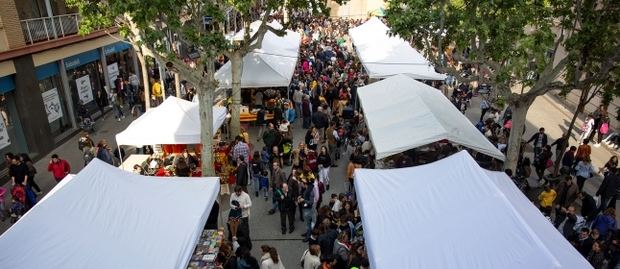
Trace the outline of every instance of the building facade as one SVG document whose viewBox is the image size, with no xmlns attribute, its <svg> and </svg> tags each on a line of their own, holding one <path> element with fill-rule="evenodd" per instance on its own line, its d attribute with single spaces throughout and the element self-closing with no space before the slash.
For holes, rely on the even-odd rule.
<svg viewBox="0 0 620 269">
<path fill-rule="evenodd" d="M 78 34 L 79 24 L 79 17 L 76 11 L 66 6 L 64 0 L 0 0 L 0 51 L 0 140 L 0 154 L 27 152 L 34 158 L 47 154 L 62 142 L 77 132 L 79 128 L 77 108 L 79 104 L 84 104 L 94 119 L 106 111 L 100 111 L 97 101 L 106 103 L 108 94 L 114 87 L 114 81 L 118 75 L 126 79 L 130 73 L 140 74 L 136 56 L 131 45 L 122 41 L 119 37 L 104 31 L 96 31 L 84 36 Z"/>
</svg>

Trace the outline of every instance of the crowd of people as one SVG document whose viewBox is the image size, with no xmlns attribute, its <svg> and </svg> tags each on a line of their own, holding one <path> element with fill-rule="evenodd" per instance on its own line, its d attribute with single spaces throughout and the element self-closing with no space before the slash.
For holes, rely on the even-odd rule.
<svg viewBox="0 0 620 269">
<path fill-rule="evenodd" d="M 258 141 L 262 140 L 264 147 L 248 151 L 251 140 L 243 134 L 236 138 L 236 143 L 228 157 L 236 160 L 238 164 L 235 171 L 234 192 L 230 199 L 227 223 L 230 232 L 229 243 L 221 249 L 218 256 L 223 268 L 239 268 L 240 260 L 245 264 L 255 264 L 244 268 L 284 268 L 275 248 L 262 245 L 263 257 L 258 261 L 247 254 L 251 245 L 247 218 L 252 203 L 250 194 L 257 198 L 261 197 L 271 204 L 268 214 L 279 215 L 281 234 L 293 233 L 298 230 L 295 224 L 297 219 L 303 222 L 302 241 L 308 243 L 308 250 L 304 252 L 300 260 L 301 268 L 370 268 L 363 242 L 361 222 L 356 202 L 353 175 L 355 169 L 362 167 L 370 168 L 375 164 L 372 150 L 364 124 L 363 115 L 354 110 L 356 88 L 365 84 L 367 79 L 361 70 L 361 66 L 355 57 L 346 31 L 362 22 L 350 20 L 332 20 L 295 13 L 296 29 L 303 34 L 299 64 L 288 89 L 272 92 L 260 91 L 254 95 L 253 107 L 260 109 L 256 124 L 260 127 Z M 326 191 L 330 189 L 330 168 L 337 166 L 336 161 L 346 154 L 350 155 L 343 193 L 334 193 L 329 197 L 324 197 Z M 296 141 L 292 134 L 293 124 L 301 120 L 301 127 L 307 130 L 301 141 Z M 266 113 L 274 113 L 273 120 L 268 121 L 263 118 Z M 248 180 L 244 171 L 249 171 Z"/>
</svg>

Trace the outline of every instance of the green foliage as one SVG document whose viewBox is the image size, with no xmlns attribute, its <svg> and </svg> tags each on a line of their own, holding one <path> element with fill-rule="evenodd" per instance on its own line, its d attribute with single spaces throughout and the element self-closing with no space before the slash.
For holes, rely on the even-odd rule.
<svg viewBox="0 0 620 269">
<path fill-rule="evenodd" d="M 561 89 L 565 91 L 576 89 L 583 89 L 607 83 L 618 66 L 620 41 L 620 2 L 612 0 L 528 0 L 498 0 L 494 1 L 482 0 L 389 0 L 388 4 L 387 17 L 393 32 L 407 39 L 412 37 L 415 46 L 428 52 L 436 46 L 440 46 L 439 51 L 455 48 L 458 57 L 465 49 L 469 50 L 468 58 L 460 57 L 460 62 L 478 65 L 482 68 L 488 67 L 491 74 L 488 78 L 474 77 L 473 80 L 479 80 L 508 89 L 518 84 L 538 90 L 532 95 L 539 95 L 551 89 Z M 439 67 L 444 67 L 440 57 L 435 57 L 430 59 Z M 617 90 L 617 87 L 606 86 L 605 90 Z M 565 48 L 566 53 L 558 51 L 558 46 Z M 455 70 L 444 69 L 445 73 L 452 71 L 459 78 Z M 563 82 L 556 79 L 563 73 Z M 445 34 L 438 30 L 440 28 L 444 29 Z"/>
</svg>

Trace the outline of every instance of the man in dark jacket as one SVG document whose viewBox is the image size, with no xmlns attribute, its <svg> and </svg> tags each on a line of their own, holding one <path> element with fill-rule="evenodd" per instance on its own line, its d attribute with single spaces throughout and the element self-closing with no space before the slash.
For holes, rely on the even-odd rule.
<svg viewBox="0 0 620 269">
<path fill-rule="evenodd" d="M 323 107 L 319 106 L 317 110 L 317 112 L 312 115 L 312 122 L 314 125 L 319 131 L 321 135 L 321 139 L 324 140 L 325 138 L 325 127 L 327 127 L 328 123 L 328 117 L 323 110 Z"/>
<path fill-rule="evenodd" d="M 290 191 L 287 183 L 283 183 L 281 187 L 274 193 L 279 204 L 280 213 L 281 227 L 282 234 L 286 234 L 286 221 L 288 217 L 289 230 L 289 234 L 293 232 L 295 228 L 294 227 L 296 206 L 295 201 L 296 197 L 295 194 Z"/>
<path fill-rule="evenodd" d="M 236 181 L 236 185 L 241 187 L 244 192 L 248 193 L 247 184 L 248 186 L 248 166 L 244 159 L 244 155 L 239 155 L 237 159 Z"/>
<path fill-rule="evenodd" d="M 533 147 L 534 145 L 534 155 L 536 156 L 540 153 L 541 153 L 543 148 L 547 145 L 548 141 L 547 135 L 545 134 L 545 130 L 544 128 L 540 128 L 538 133 L 534 134 L 526 143 L 528 143 L 534 141 Z"/>
<path fill-rule="evenodd" d="M 600 206 L 598 210 L 601 211 L 609 207 L 615 207 L 616 196 L 620 190 L 620 176 L 617 168 L 611 168 L 607 176 L 605 176 L 603 181 L 596 193 L 596 196 L 601 196 L 601 201 Z"/>
<path fill-rule="evenodd" d="M 312 106 L 310 102 L 309 97 L 308 95 L 304 95 L 302 102 L 302 116 L 303 120 L 302 127 L 305 129 L 311 128 L 310 127 L 312 112 Z"/>
<path fill-rule="evenodd" d="M 566 208 L 573 204 L 573 203 L 577 198 L 577 193 L 579 192 L 577 184 L 575 183 L 570 175 L 568 175 L 556 186 L 557 199 L 556 197 L 555 202 L 556 215 L 559 209 L 563 207 Z"/>
<path fill-rule="evenodd" d="M 299 203 L 300 203 L 303 209 L 303 216 L 305 221 L 306 227 L 305 239 L 302 241 L 307 243 L 309 239 L 312 232 L 312 223 L 314 220 L 313 207 L 314 203 L 315 195 L 313 187 L 314 186 L 313 181 L 306 181 L 301 183 L 305 189 L 303 196 L 299 199 Z"/>
<path fill-rule="evenodd" d="M 266 147 L 267 147 L 270 151 L 275 144 L 276 144 L 277 140 L 278 133 L 273 124 L 269 122 L 268 128 L 262 135 L 263 141 Z"/>
<path fill-rule="evenodd" d="M 338 237 L 338 233 L 334 227 L 330 227 L 329 223 L 323 222 L 319 228 L 321 232 L 317 239 L 320 246 L 321 252 L 321 256 L 322 258 L 326 256 L 331 256 L 334 246 L 335 241 Z"/>
<path fill-rule="evenodd" d="M 581 215 L 585 218 L 588 223 L 594 220 L 598 212 L 597 208 L 596 207 L 596 202 L 592 196 L 584 192 L 578 192 L 578 197 L 581 201 Z"/>
<path fill-rule="evenodd" d="M 574 238 L 575 233 L 574 229 L 573 229 L 577 221 L 577 217 L 575 213 L 575 207 L 571 206 L 567 208 L 561 208 L 556 218 L 556 227 L 565 238 L 569 241 Z"/>
</svg>

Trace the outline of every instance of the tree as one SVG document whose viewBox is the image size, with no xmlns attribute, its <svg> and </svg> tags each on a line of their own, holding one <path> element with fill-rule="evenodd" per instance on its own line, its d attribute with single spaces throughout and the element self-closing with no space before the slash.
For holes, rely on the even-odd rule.
<svg viewBox="0 0 620 269">
<path fill-rule="evenodd" d="M 81 16 L 81 32 L 85 33 L 100 28 L 116 28 L 123 38 L 133 45 L 142 63 L 146 55 L 153 57 L 160 63 L 166 63 L 166 67 L 176 72 L 191 84 L 198 86 L 198 95 L 201 125 L 202 163 L 202 173 L 206 176 L 214 176 L 212 152 L 212 116 L 213 96 L 218 84 L 214 77 L 215 69 L 214 65 L 215 57 L 222 54 L 230 54 L 236 68 L 233 72 L 233 80 L 237 96 L 233 108 L 236 119 L 232 121 L 237 127 L 237 134 L 239 123 L 240 83 L 242 68 L 239 64 L 244 54 L 260 46 L 265 33 L 269 30 L 282 33 L 267 24 L 269 15 L 273 10 L 292 10 L 308 8 L 316 12 L 329 12 L 322 0 L 291 0 L 287 1 L 271 0 L 219 0 L 215 1 L 193 0 L 173 0 L 151 1 L 129 0 L 66 0 L 71 5 L 78 8 Z M 172 44 L 171 33 L 181 42 L 196 47 L 201 54 L 201 58 L 188 65 L 181 60 L 168 48 Z M 246 32 L 243 41 L 235 43 L 226 39 L 224 34 L 228 31 L 226 13 L 241 16 Z M 261 23 L 254 35 L 250 35 L 249 18 L 259 10 L 264 10 Z"/>
<path fill-rule="evenodd" d="M 509 138 L 505 168 L 515 169 L 523 134 L 527 112 L 535 98 L 552 90 L 568 91 L 589 88 L 607 79 L 610 71 L 617 66 L 620 47 L 617 36 L 587 34 L 584 30 L 595 23 L 581 13 L 580 7 L 587 5 L 604 14 L 605 20 L 600 20 L 596 26 L 612 33 L 617 33 L 618 4 L 613 1 L 600 2 L 587 0 L 521 1 L 512 0 L 496 1 L 466 0 L 389 0 L 387 16 L 393 32 L 407 38 L 412 38 L 416 47 L 421 48 L 439 71 L 455 76 L 459 81 L 484 83 L 492 86 L 496 95 L 505 100 L 512 110 L 512 127 Z M 610 57 L 595 57 L 591 54 L 585 55 L 588 64 L 594 67 L 588 75 L 571 77 L 571 68 L 579 62 L 579 48 L 593 45 L 597 46 L 597 54 L 605 54 Z M 455 65 L 448 64 L 449 59 L 455 61 Z"/>
</svg>

